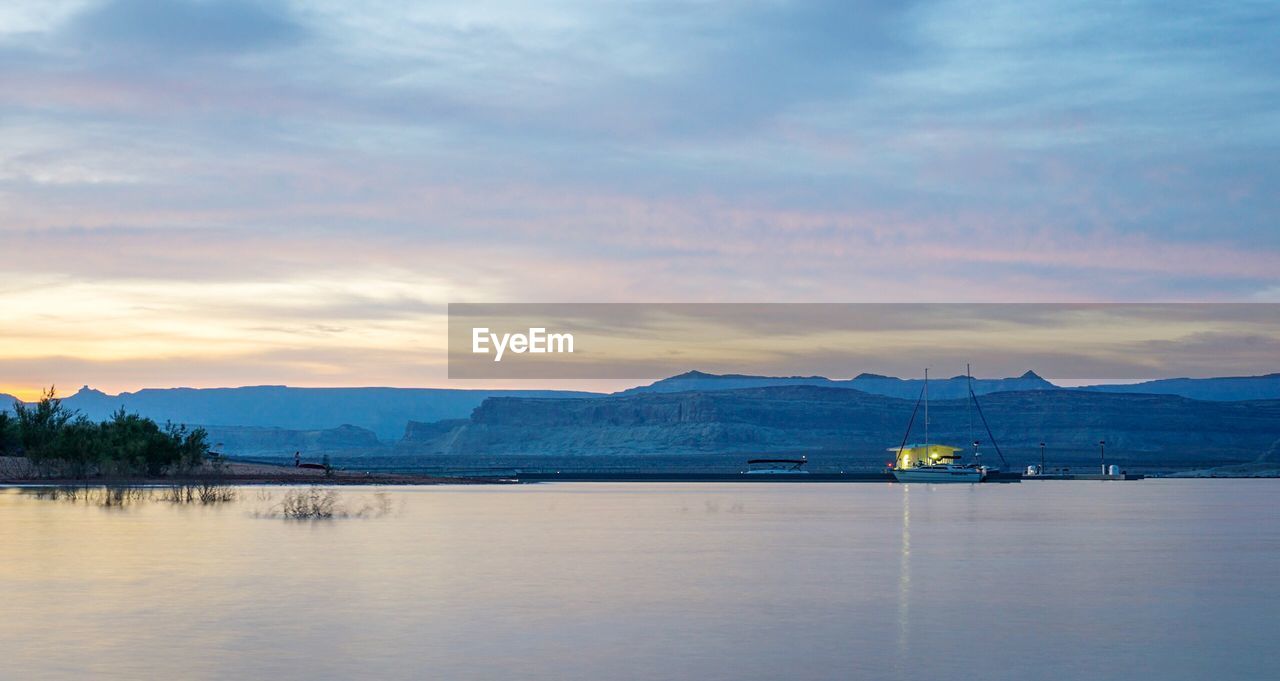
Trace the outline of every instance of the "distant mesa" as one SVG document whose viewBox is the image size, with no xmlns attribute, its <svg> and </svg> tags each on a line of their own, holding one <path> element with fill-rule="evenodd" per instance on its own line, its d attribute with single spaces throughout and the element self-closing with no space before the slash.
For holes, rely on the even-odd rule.
<svg viewBox="0 0 1280 681">
<path fill-rule="evenodd" d="M 473 456 L 737 456 L 805 452 L 840 457 L 858 466 L 883 466 L 884 447 L 901 442 L 904 426 L 912 417 L 914 401 L 857 390 L 808 385 L 776 385 L 748 389 L 618 394 L 591 400 L 499 398 L 488 399 L 465 421 L 414 425 L 397 447 L 398 453 Z M 1274 424 L 1280 421 L 1280 400 L 1252 402 L 1199 401 L 1171 395 L 1107 394 L 1069 389 L 1003 391 L 982 397 L 982 409 L 1002 452 L 1017 467 L 1037 458 L 1039 442 L 1050 441 L 1054 465 L 1096 465 L 1098 439 L 1107 440 L 1109 460 L 1121 465 L 1201 467 L 1250 463 L 1277 446 Z M 937 442 L 965 443 L 976 434 L 969 430 L 971 414 L 966 398 L 933 401 L 930 432 Z M 988 462 L 998 459 L 988 437 L 980 435 Z"/>
<path fill-rule="evenodd" d="M 274 385 L 203 389 L 185 388 L 147 389 L 110 395 L 86 386 L 63 400 L 64 404 L 95 420 L 104 420 L 121 408 L 159 421 L 206 427 L 225 426 L 275 428 L 299 431 L 334 429 L 346 424 L 372 431 L 380 441 L 393 442 L 401 438 L 409 420 L 431 421 L 466 417 L 488 397 L 500 396 L 545 397 L 551 396 L 592 397 L 596 393 L 540 390 L 484 390 L 385 388 L 294 388 Z"/>
<path fill-rule="evenodd" d="M 360 427 L 345 424 L 335 428 L 306 430 L 297 430 L 272 427 L 238 426 L 207 426 L 210 442 L 216 444 L 219 450 L 239 456 L 274 455 L 294 451 L 306 453 L 363 450 L 375 450 L 382 446 L 374 432 Z"/>
<path fill-rule="evenodd" d="M 1183 378 L 1161 379 L 1131 384 L 1101 385 L 1087 386 L 1078 390 L 1095 392 L 1176 395 L 1198 400 L 1219 401 L 1269 400 L 1280 399 L 1280 373 L 1270 373 L 1265 375 L 1206 378 Z"/>
<path fill-rule="evenodd" d="M 698 371 L 691 371 L 617 393 L 622 395 L 652 393 L 730 390 L 789 385 L 805 385 L 858 390 L 873 394 L 909 399 L 914 399 L 920 394 L 924 379 L 915 378 L 907 379 L 863 372 L 852 379 L 842 380 L 818 376 L 798 376 L 780 377 L 733 374 L 719 375 Z M 930 395 L 939 399 L 949 399 L 967 396 L 971 384 L 975 393 L 979 395 L 1000 392 L 1031 390 L 1055 390 L 1059 388 L 1030 371 L 1017 378 L 985 379 L 973 379 L 972 383 L 963 375 L 947 379 L 930 380 Z"/>
</svg>

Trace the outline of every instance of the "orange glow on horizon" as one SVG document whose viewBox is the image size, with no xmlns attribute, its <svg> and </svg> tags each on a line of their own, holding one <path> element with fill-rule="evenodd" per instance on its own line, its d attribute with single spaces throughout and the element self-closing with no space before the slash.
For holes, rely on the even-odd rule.
<svg viewBox="0 0 1280 681">
<path fill-rule="evenodd" d="M 0 394 L 6 394 L 17 398 L 25 402 L 32 402 L 40 399 L 42 392 L 48 386 L 42 387 L 16 386 L 0 385 Z M 0 405 L 0 409 L 6 409 L 10 405 Z"/>
</svg>

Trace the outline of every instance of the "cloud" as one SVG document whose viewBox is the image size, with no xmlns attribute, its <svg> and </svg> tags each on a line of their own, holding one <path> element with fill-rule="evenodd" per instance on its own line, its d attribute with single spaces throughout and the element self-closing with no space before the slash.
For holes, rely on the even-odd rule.
<svg viewBox="0 0 1280 681">
<path fill-rule="evenodd" d="M 1280 285 L 1274 286 L 1255 292 L 1251 298 L 1256 301 L 1261 302 L 1265 302 L 1280 303 Z"/>
<path fill-rule="evenodd" d="M 1280 259 L 1280 130 L 1274 7 L 1263 4 L 1064 3 L 1034 7 L 1016 2 L 582 2 L 575 0 L 397 2 L 118 2 L 10 4 L 0 10 L 0 248 L 14 254 L 5 272 L 25 285 L 76 286 L 82 295 L 115 300 L 123 286 L 170 288 L 190 297 L 181 313 L 190 326 L 216 305 L 191 288 L 305 284 L 323 278 L 351 285 L 333 296 L 344 312 L 297 307 L 317 325 L 351 327 L 342 317 L 366 303 L 388 317 L 453 300 L 849 301 L 854 300 L 1273 300 Z M 434 299 L 363 300 L 360 282 L 414 286 L 428 279 Z M 237 294 L 227 304 L 262 311 Z"/>
<path fill-rule="evenodd" d="M 175 0 L 160 2 L 145 0 L 106 0 L 91 6 L 68 21 L 64 28 L 70 42 L 82 44 L 97 53 L 112 52 L 150 58 L 195 55 L 231 54 L 258 51 L 294 44 L 305 36 L 305 29 L 289 15 L 284 5 L 276 2 L 252 2 L 245 0 Z"/>
</svg>

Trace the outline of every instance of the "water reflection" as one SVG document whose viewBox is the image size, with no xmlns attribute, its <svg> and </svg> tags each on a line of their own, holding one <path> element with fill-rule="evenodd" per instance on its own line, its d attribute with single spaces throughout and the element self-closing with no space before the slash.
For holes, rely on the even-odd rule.
<svg viewBox="0 0 1280 681">
<path fill-rule="evenodd" d="M 203 481 L 160 486 L 108 485 L 67 485 L 18 488 L 17 491 L 38 500 L 76 504 L 104 509 L 126 509 L 149 503 L 206 506 L 236 501 L 244 490 L 216 482 Z M 316 485 L 307 487 L 259 488 L 251 494 L 256 503 L 249 513 L 252 517 L 294 520 L 327 520 L 357 518 L 380 518 L 392 514 L 398 507 L 386 491 L 378 491 L 368 495 L 342 495 L 335 489 Z"/>
<path fill-rule="evenodd" d="M 309 488 L 288 489 L 283 492 L 279 501 L 274 501 L 271 491 L 259 496 L 259 500 L 268 503 L 265 509 L 255 509 L 251 514 L 256 517 L 278 518 L 297 521 L 310 521 L 355 518 L 378 518 L 390 515 L 396 506 L 387 492 L 375 492 L 368 498 L 354 498 L 344 501 L 336 489 L 314 486 Z"/>
<path fill-rule="evenodd" d="M 263 520 L 295 487 L 238 487 L 233 501 L 209 504 L 163 502 L 160 487 L 122 507 L 87 504 L 84 490 L 0 491 L 0 581 L 6 617 L 0 618 L 0 678 L 31 679 L 419 679 L 574 681 L 657 679 L 826 681 L 844 674 L 851 678 L 1038 680 L 1159 678 L 1163 681 L 1269 678 L 1280 661 L 1273 634 L 1279 627 L 1280 514 L 1274 481 L 1216 481 L 948 486 L 746 484 L 740 485 L 581 484 L 335 489 L 335 504 L 355 516 L 385 495 L 391 511 L 365 522 Z"/>
<path fill-rule="evenodd" d="M 901 546 L 899 557 L 898 600 L 898 657 L 899 671 L 903 672 L 907 669 L 910 655 L 911 628 L 910 621 L 911 583 L 910 546 L 910 491 L 913 485 L 897 485 L 901 490 Z"/>
<path fill-rule="evenodd" d="M 176 504 L 212 504 L 233 501 L 236 497 L 236 488 L 218 483 L 184 483 L 164 486 L 106 485 L 63 485 L 47 487 L 21 488 L 19 491 L 41 500 L 81 503 L 102 508 L 122 508 L 142 503 L 155 501 Z"/>
</svg>

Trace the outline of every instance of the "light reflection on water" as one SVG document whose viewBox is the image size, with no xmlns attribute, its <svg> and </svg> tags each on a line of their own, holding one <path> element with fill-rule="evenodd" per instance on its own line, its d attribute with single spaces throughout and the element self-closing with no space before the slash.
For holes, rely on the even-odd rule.
<svg viewBox="0 0 1280 681">
<path fill-rule="evenodd" d="M 911 577 L 910 552 L 910 491 L 916 485 L 904 484 L 901 488 L 901 543 L 898 588 L 898 662 L 896 669 L 900 674 L 905 673 L 907 664 L 911 661 L 909 644 L 911 635 L 910 620 L 910 581 Z"/>
<path fill-rule="evenodd" d="M 289 522 L 266 512 L 286 489 L 241 488 L 234 502 L 211 504 L 134 503 L 109 507 L 37 498 L 31 491 L 0 490 L 0 594 L 0 678 L 549 679 L 1131 679 L 1250 679 L 1268 676 L 1280 660 L 1273 638 L 1280 622 L 1280 530 L 1276 481 L 1145 481 L 1136 483 L 1030 482 L 1015 485 L 591 484 L 338 490 L 344 508 L 390 507 L 395 511 L 328 521 Z"/>
</svg>

